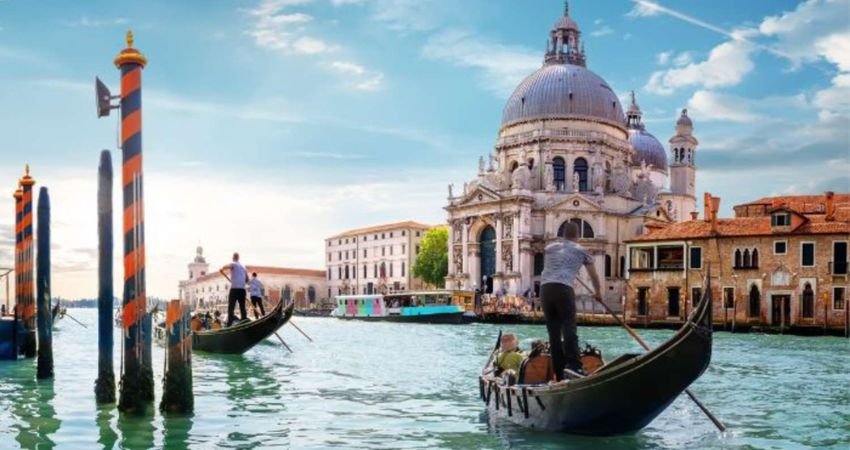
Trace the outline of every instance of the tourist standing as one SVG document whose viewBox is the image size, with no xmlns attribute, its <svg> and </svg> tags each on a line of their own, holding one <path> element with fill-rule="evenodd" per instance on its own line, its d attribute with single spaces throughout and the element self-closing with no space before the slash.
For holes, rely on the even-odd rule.
<svg viewBox="0 0 850 450">
<path fill-rule="evenodd" d="M 231 284 L 228 297 L 228 309 L 227 326 L 231 326 L 236 319 L 234 310 L 237 302 L 239 304 L 241 316 L 240 321 L 247 318 L 246 305 L 246 284 L 248 281 L 247 269 L 239 263 L 239 253 L 233 253 L 232 262 L 220 269 L 220 273 L 226 277 L 225 269 L 230 271 Z"/>
<path fill-rule="evenodd" d="M 254 272 L 250 281 L 249 286 L 250 299 L 253 307 L 256 318 L 258 318 L 265 315 L 263 304 L 263 285 L 257 277 L 257 273 Z M 259 309 L 260 315 L 256 314 Z"/>
<path fill-rule="evenodd" d="M 595 292 L 594 299 L 601 301 L 601 288 L 599 278 L 594 266 L 592 257 L 586 249 L 577 244 L 579 229 L 575 223 L 566 223 L 565 228 L 565 239 L 550 244 L 545 248 L 544 261 L 544 269 L 541 275 L 542 282 L 541 295 L 555 374 L 558 381 L 563 380 L 565 368 L 582 375 L 584 374 L 579 356 L 579 352 L 576 321 L 576 311 L 575 294 L 572 285 L 580 269 L 584 266 L 591 278 Z"/>
</svg>

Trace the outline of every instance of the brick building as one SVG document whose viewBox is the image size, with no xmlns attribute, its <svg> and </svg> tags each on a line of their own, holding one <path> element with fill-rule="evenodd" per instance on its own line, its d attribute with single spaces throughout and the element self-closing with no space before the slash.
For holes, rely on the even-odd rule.
<svg viewBox="0 0 850 450">
<path fill-rule="evenodd" d="M 848 242 L 850 238 L 850 193 L 822 195 L 768 197 L 734 207 L 735 217 L 727 219 L 717 218 L 720 199 L 706 193 L 704 217 L 700 220 L 694 212 L 690 221 L 663 226 L 628 241 L 628 287 L 626 297 L 626 317 L 631 323 L 651 325 L 676 324 L 684 320 L 703 291 L 706 268 L 711 267 L 715 323 L 730 329 L 768 328 L 791 329 L 803 333 L 829 330 L 846 332 L 850 318 L 848 311 Z"/>
</svg>

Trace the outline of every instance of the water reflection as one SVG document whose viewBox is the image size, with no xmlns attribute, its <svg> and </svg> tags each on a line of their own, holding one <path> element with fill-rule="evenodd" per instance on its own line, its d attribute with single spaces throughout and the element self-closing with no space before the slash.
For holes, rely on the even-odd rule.
<svg viewBox="0 0 850 450">
<path fill-rule="evenodd" d="M 56 448 L 56 444 L 50 437 L 60 429 L 61 422 L 56 416 L 54 405 L 55 393 L 53 380 L 35 381 L 35 365 L 34 360 L 9 363 L 3 364 L 0 368 L 0 377 L 2 381 L 0 385 L 0 404 L 3 410 L 9 412 L 11 423 L 5 428 L 15 436 L 15 440 L 21 448 L 28 448 L 51 449 Z"/>
<path fill-rule="evenodd" d="M 113 448 L 118 439 L 118 435 L 116 431 L 113 427 L 113 420 L 116 416 L 116 411 L 114 403 L 113 405 L 102 406 L 98 408 L 96 422 L 98 429 L 98 443 L 101 444 L 102 448 L 109 449 Z"/>
<path fill-rule="evenodd" d="M 136 449 L 149 449 L 154 448 L 154 439 L 155 429 L 154 422 L 155 416 L 153 412 L 153 408 L 147 408 L 145 415 L 134 415 L 118 413 L 117 427 L 120 432 L 119 448 L 131 450 Z"/>
<path fill-rule="evenodd" d="M 164 438 L 163 440 L 164 448 L 171 449 L 179 449 L 188 448 L 193 424 L 193 416 L 181 416 L 165 415 L 163 418 L 163 424 Z"/>
<path fill-rule="evenodd" d="M 261 417 L 265 415 L 274 415 L 276 419 L 285 414 L 286 408 L 283 402 L 281 383 L 273 376 L 273 368 L 264 366 L 251 358 L 241 355 L 222 355 L 216 359 L 223 366 L 226 377 L 226 397 L 228 404 L 228 417 L 234 419 L 234 423 L 246 420 L 254 421 L 260 426 L 250 427 L 240 427 L 227 434 L 227 442 L 221 443 L 222 446 L 241 448 L 268 445 L 270 440 L 278 443 L 288 435 L 288 429 L 280 430 L 272 430 L 276 422 L 270 418 Z"/>
</svg>

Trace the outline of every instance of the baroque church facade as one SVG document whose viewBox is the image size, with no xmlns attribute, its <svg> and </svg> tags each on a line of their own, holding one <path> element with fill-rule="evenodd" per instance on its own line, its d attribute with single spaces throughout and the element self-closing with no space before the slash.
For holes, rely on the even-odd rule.
<svg viewBox="0 0 850 450">
<path fill-rule="evenodd" d="M 605 302 L 617 305 L 625 293 L 626 247 L 624 242 L 655 226 L 688 219 L 696 209 L 695 184 L 695 154 L 698 142 L 692 133 L 694 127 L 685 109 L 675 124 L 675 134 L 670 140 L 671 160 L 662 144 L 645 129 L 634 94 L 625 114 L 618 97 L 605 80 L 586 68 L 586 57 L 579 27 L 566 10 L 551 30 L 542 67 L 521 82 L 507 101 L 493 154 L 479 159 L 477 177 L 465 183 L 459 193 L 450 185 L 447 205 L 449 232 L 447 289 L 475 289 L 519 295 L 538 290 L 545 245 L 563 233 L 564 223 L 573 222 L 581 228 L 581 244 L 592 253 L 598 273 L 605 276 Z"/>
</svg>

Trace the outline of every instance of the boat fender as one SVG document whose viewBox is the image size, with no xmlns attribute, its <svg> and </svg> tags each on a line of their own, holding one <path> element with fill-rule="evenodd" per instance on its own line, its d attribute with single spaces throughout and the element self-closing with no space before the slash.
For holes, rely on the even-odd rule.
<svg viewBox="0 0 850 450">
<path fill-rule="evenodd" d="M 508 416 L 511 417 L 512 415 L 512 403 L 511 399 L 512 389 L 508 387 L 505 391 L 505 392 L 507 407 Z"/>
<path fill-rule="evenodd" d="M 529 418 L 529 410 L 528 397 L 528 393 L 526 388 L 522 388 L 522 403 L 525 405 L 523 409 L 524 415 L 526 419 Z"/>
</svg>

